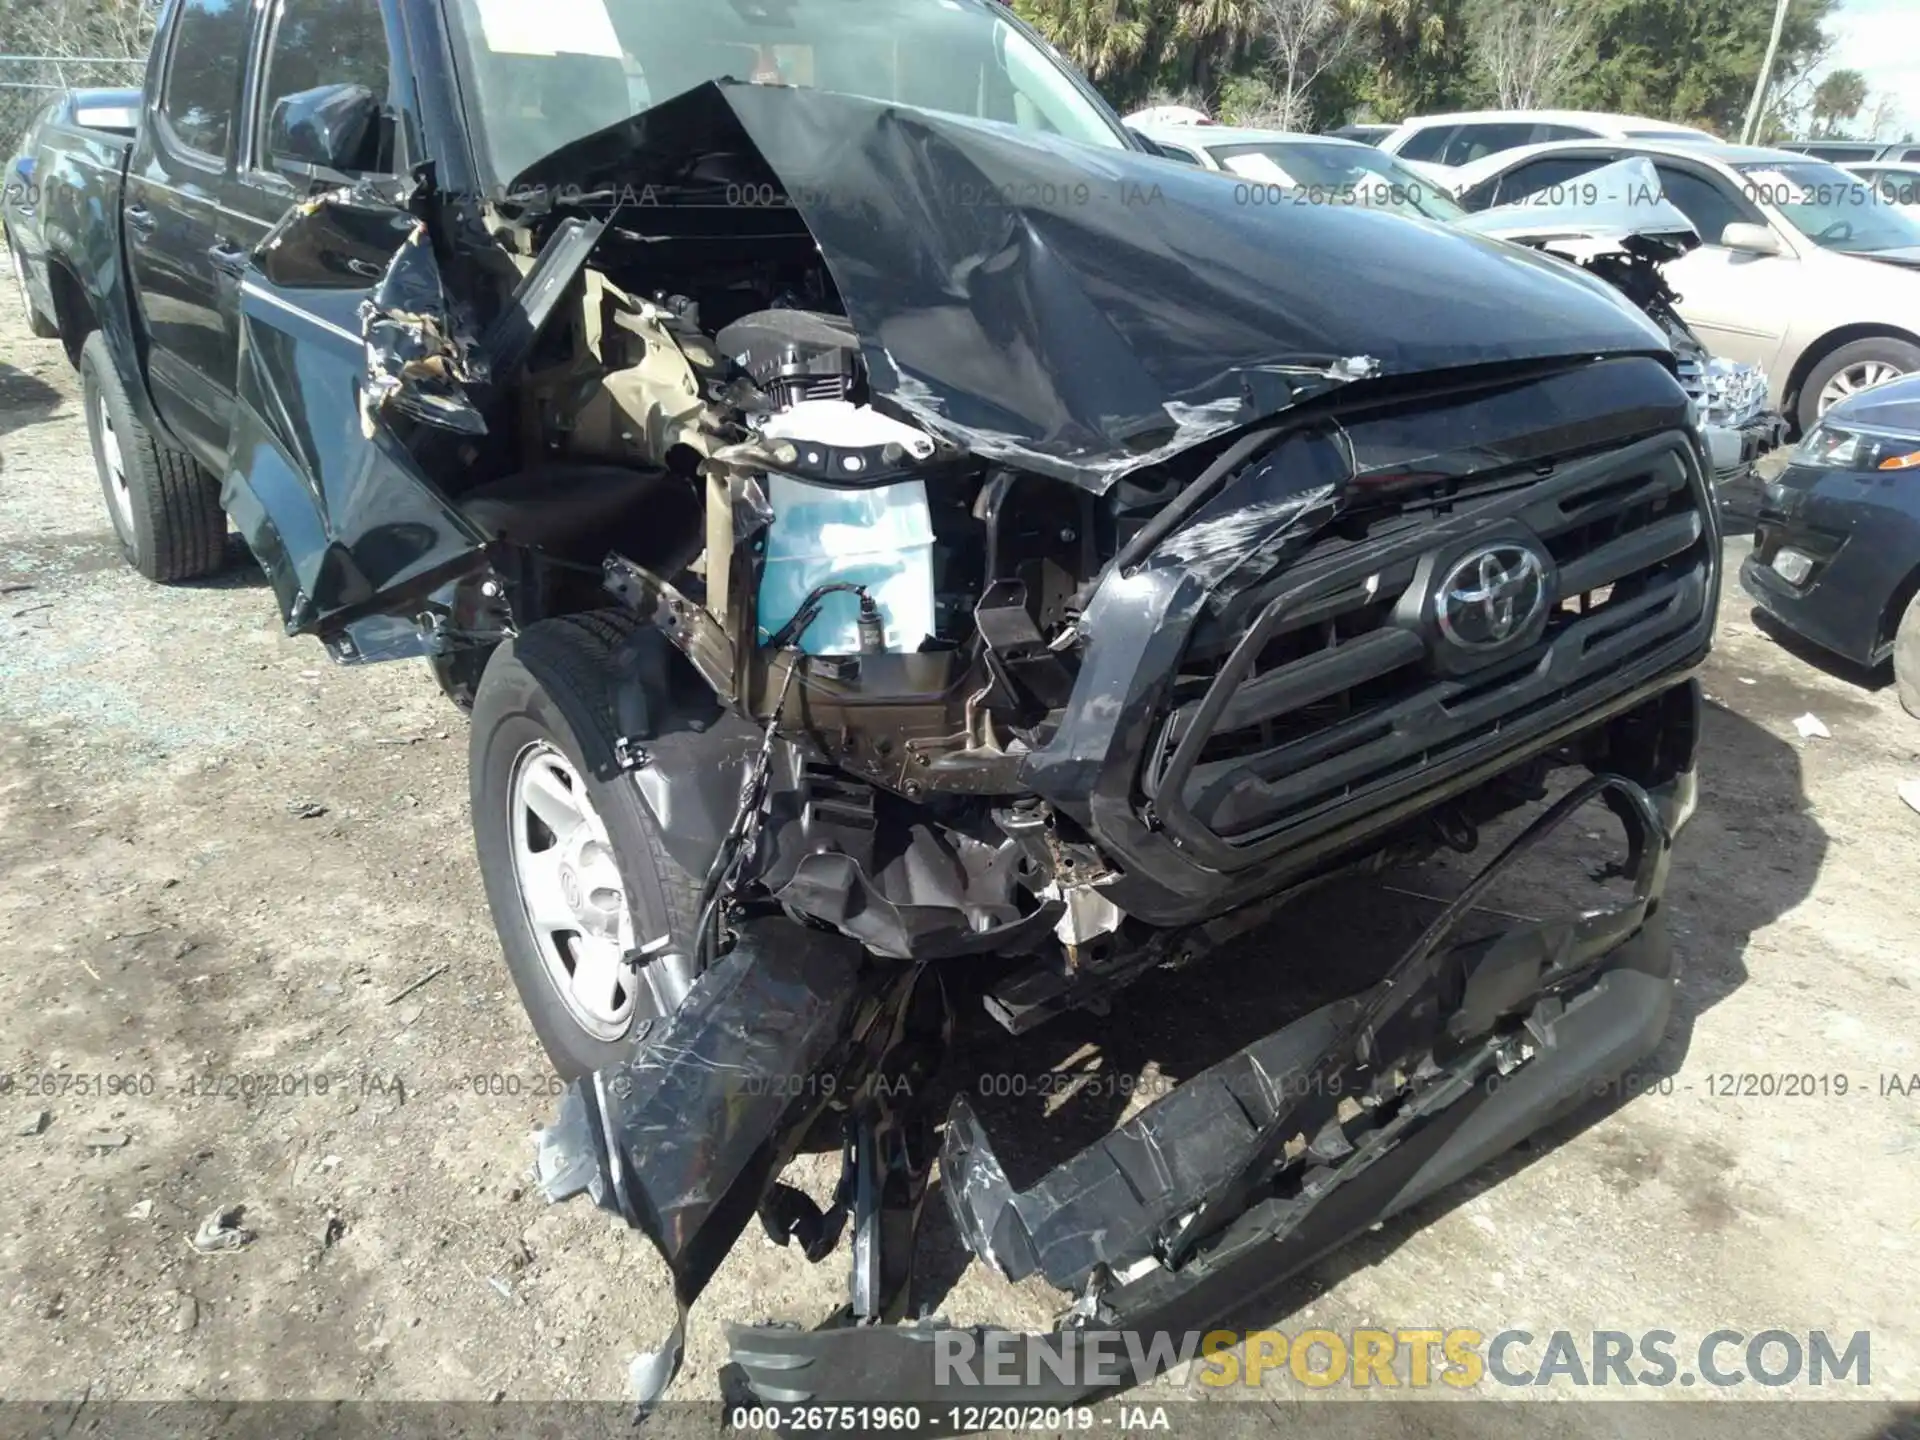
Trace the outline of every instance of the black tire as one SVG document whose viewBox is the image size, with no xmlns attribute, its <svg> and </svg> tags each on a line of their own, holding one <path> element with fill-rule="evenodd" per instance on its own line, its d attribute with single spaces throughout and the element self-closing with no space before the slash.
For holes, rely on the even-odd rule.
<svg viewBox="0 0 1920 1440">
<path fill-rule="evenodd" d="M 1842 345 L 1823 357 L 1810 371 L 1800 389 L 1796 405 L 1796 420 L 1803 436 L 1819 419 L 1819 403 L 1822 392 L 1835 377 L 1848 369 L 1872 362 L 1893 367 L 1902 375 L 1920 374 L 1920 347 L 1891 337 L 1874 337 Z"/>
<path fill-rule="evenodd" d="M 1897 628 L 1893 652 L 1893 665 L 1899 702 L 1910 716 L 1920 719 L 1920 592 L 1908 602 Z"/>
<path fill-rule="evenodd" d="M 81 351 L 80 369 L 91 445 L 107 508 L 125 558 L 137 572 L 157 582 L 176 582 L 213 574 L 223 566 L 227 520 L 219 504 L 219 483 L 190 456 L 158 438 L 139 421 L 128 400 L 104 335 L 97 331 L 88 337 Z M 108 462 L 102 427 L 102 410 L 118 444 L 124 493 Z"/>
<path fill-rule="evenodd" d="M 22 311 L 31 334 L 39 339 L 57 339 L 60 334 L 58 326 L 53 320 L 43 315 L 33 303 L 25 278 L 24 259 L 9 230 L 4 237 L 16 282 L 16 287 Z"/>
<path fill-rule="evenodd" d="M 572 1079 L 627 1057 L 635 1021 L 652 1011 L 646 992 L 617 1036 L 600 1035 L 581 1023 L 561 993 L 525 911 L 515 870 L 513 781 L 520 758 L 540 742 L 557 749 L 581 778 L 613 849 L 638 943 L 669 933 L 671 953 L 689 956 L 703 880 L 679 866 L 667 852 L 655 822 L 630 778 L 596 779 L 591 756 L 609 756 L 617 736 L 609 681 L 611 656 L 639 621 L 624 611 L 601 611 L 538 622 L 496 649 L 483 674 L 473 709 L 469 752 L 472 819 L 480 868 L 505 959 L 533 1027 L 559 1075 Z"/>
</svg>

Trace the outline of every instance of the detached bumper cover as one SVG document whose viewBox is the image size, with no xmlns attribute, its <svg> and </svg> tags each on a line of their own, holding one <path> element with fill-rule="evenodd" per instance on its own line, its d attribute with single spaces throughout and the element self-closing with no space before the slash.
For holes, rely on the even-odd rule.
<svg viewBox="0 0 1920 1440">
<path fill-rule="evenodd" d="M 1312 1012 L 1197 1076 L 1025 1191 L 1013 1191 L 984 1131 L 962 1099 L 950 1112 L 942 1161 L 943 1188 L 959 1229 L 976 1253 L 1012 1279 L 1038 1273 L 1079 1297 L 1062 1329 L 1047 1335 L 923 1323 L 802 1330 L 768 1326 L 731 1326 L 728 1387 L 736 1396 L 774 1402 L 1060 1403 L 1143 1382 L 1181 1357 L 1149 1336 L 1203 1330 L 1360 1231 L 1438 1191 L 1578 1104 L 1656 1048 L 1672 1010 L 1674 964 L 1658 909 L 1673 835 L 1692 809 L 1691 768 L 1651 794 L 1620 777 L 1598 777 L 1563 799 L 1486 868 L 1376 989 Z M 1622 905 L 1442 949 L 1475 900 L 1508 863 L 1593 799 L 1603 800 L 1626 826 L 1634 896 Z"/>
<path fill-rule="evenodd" d="M 1786 420 L 1777 412 L 1764 412 L 1736 425 L 1708 423 L 1702 426 L 1702 433 L 1708 447 L 1713 481 L 1717 487 L 1739 482 L 1751 476 L 1758 461 L 1785 443 Z"/>
</svg>

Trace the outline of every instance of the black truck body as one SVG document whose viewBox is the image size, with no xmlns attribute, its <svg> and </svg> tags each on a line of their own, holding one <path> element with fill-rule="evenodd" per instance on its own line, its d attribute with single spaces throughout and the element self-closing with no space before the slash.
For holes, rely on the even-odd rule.
<svg viewBox="0 0 1920 1440">
<path fill-rule="evenodd" d="M 475 840 L 504 950 L 540 1038 L 572 1087 L 537 1156 L 551 1198 L 589 1192 L 657 1245 L 685 1310 L 752 1219 L 817 1259 L 851 1231 L 850 1302 L 818 1330 L 739 1329 L 730 1381 L 764 1400 L 958 1398 L 936 1363 L 944 1326 L 911 1316 L 915 1229 L 936 1161 L 961 1235 L 1010 1278 L 1039 1273 L 1074 1297 L 1062 1333 L 1198 1325 L 1504 1149 L 1646 1055 L 1666 1028 L 1674 977 L 1660 904 L 1673 837 L 1692 811 L 1700 694 L 1722 563 L 1699 431 L 1662 331 L 1594 276 L 1512 246 L 1359 208 L 1293 207 L 1283 227 L 1142 143 L 1016 19 L 987 1 L 625 6 L 562 42 L 518 33 L 476 0 L 243 9 L 174 0 L 164 8 L 135 140 L 120 154 L 98 137 L 58 158 L 66 200 L 46 230 L 55 313 L 87 384 L 96 455 L 129 559 L 157 579 L 205 570 L 229 516 L 269 575 L 287 625 L 347 663 L 420 656 L 471 711 Z M 1069 1009 L 1100 1008 L 1149 967 L 1194 967 L 1314 884 L 1477 843 L 1481 829 L 1531 804 L 1546 807 L 1387 973 L 1202 1072 L 1049 1176 L 1016 1190 L 963 1101 L 938 1125 L 923 1102 L 964 996 L 1017 1035 Z M 1622 822 L 1631 896 L 1468 942 L 1459 923 L 1505 866 L 1590 803 Z M 846 1178 L 824 1210 L 777 1177 L 823 1129 L 845 1136 Z M 634 1363 L 639 1398 L 656 1398 L 678 1364 L 679 1336 Z M 1064 1398 L 1116 1382 L 1076 1371 L 992 1398 Z M 922 89 L 959 72 L 973 111 Z M 785 561 L 804 577 L 783 611 L 774 576 Z"/>
</svg>

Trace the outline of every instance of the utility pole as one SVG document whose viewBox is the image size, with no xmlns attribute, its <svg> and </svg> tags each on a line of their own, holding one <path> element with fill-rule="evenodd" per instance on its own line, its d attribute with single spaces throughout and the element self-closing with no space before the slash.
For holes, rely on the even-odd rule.
<svg viewBox="0 0 1920 1440">
<path fill-rule="evenodd" d="M 1763 63 L 1757 80 L 1741 137 L 1741 144 L 1752 144 L 1756 136 L 1780 41 L 1791 0 L 1777 0 L 1770 38 Z"/>
</svg>

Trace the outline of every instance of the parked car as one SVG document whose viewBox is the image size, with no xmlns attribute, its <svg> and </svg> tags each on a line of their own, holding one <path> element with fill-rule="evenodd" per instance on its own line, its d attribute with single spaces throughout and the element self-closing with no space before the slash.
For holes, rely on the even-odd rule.
<svg viewBox="0 0 1920 1440">
<path fill-rule="evenodd" d="M 1703 130 L 1649 118 L 1598 112 L 1557 110 L 1515 111 L 1465 112 L 1408 118 L 1378 143 L 1382 149 L 1418 166 L 1431 177 L 1444 179 L 1463 166 L 1523 147 L 1557 141 L 1586 139 L 1643 140 L 1670 142 L 1715 142 L 1718 138 Z"/>
<path fill-rule="evenodd" d="M 1357 142 L 1283 132 L 1219 128 L 1198 132 L 1156 127 L 1145 132 L 1164 153 L 1237 178 L 1241 203 L 1264 205 L 1284 215 L 1283 194 L 1307 203 L 1364 205 L 1411 217 L 1457 225 L 1555 255 L 1599 278 L 1647 314 L 1670 338 L 1682 381 L 1699 412 L 1716 490 L 1749 480 L 1759 460 L 1778 446 L 1785 432 L 1782 418 L 1767 404 L 1770 387 L 1762 367 L 1714 356 L 1678 315 L 1675 295 L 1664 279 L 1664 268 L 1701 244 L 1691 220 L 1670 204 L 1649 200 L 1660 184 L 1649 160 L 1637 157 L 1603 168 L 1575 190 L 1548 196 L 1552 204 L 1511 203 L 1471 215 L 1439 187 L 1394 157 Z"/>
<path fill-rule="evenodd" d="M 1139 128 L 1167 126 L 1213 126 L 1216 122 L 1204 111 L 1193 107 L 1177 105 L 1161 105 L 1138 110 L 1127 115 L 1124 124 Z"/>
<path fill-rule="evenodd" d="M 1849 163 L 1844 168 L 1871 184 L 1883 203 L 1911 212 L 1920 212 L 1920 164 L 1877 162 L 1873 163 Z"/>
<path fill-rule="evenodd" d="M 1689 217 L 1705 243 L 1666 268 L 1681 316 L 1717 356 L 1760 364 L 1773 380 L 1770 401 L 1806 432 L 1827 408 L 1852 392 L 1920 369 L 1920 221 L 1880 200 L 1870 185 L 1836 166 L 1777 150 L 1718 145 L 1588 141 L 1531 147 L 1491 158 L 1460 173 L 1458 199 L 1470 211 L 1540 193 L 1578 193 L 1587 174 L 1630 155 L 1651 159 L 1665 197 Z"/>
<path fill-rule="evenodd" d="M 1546 806 L 1384 974 L 1314 975 L 1299 1020 L 1229 1055 L 1018 1192 L 964 1098 L 947 1110 L 938 1159 L 957 1233 L 991 1267 L 1077 1296 L 1068 1326 L 1183 1331 L 1485 1162 L 1654 1049 L 1676 988 L 1660 892 L 1688 814 L 1722 553 L 1689 402 L 1662 331 L 1591 278 L 1515 247 L 1350 206 L 1306 206 L 1281 231 L 1219 179 L 1154 156 L 1022 23 L 986 0 L 790 0 L 777 6 L 614 0 L 561 36 L 538 10 L 469 0 L 167 0 L 135 141 L 53 136 L 88 202 L 45 216 L 63 338 L 80 367 L 97 468 L 128 558 L 157 579 L 216 567 L 227 512 L 266 571 L 288 627 L 351 663 L 427 654 L 471 705 L 470 790 L 478 860 L 510 973 L 567 1091 L 536 1152 L 548 1198 L 590 1193 L 655 1244 L 684 1313 L 750 1222 L 818 1257 L 852 1231 L 849 1305 L 823 1328 L 733 1327 L 736 1394 L 794 1401 L 979 1400 L 941 1377 L 934 1322 L 901 1325 L 937 1131 L 926 1101 L 962 997 L 1017 1035 L 1261 926 L 1302 886 L 1455 847 L 1531 803 Z M 1574 862 L 1566 911 L 1463 943 L 1456 924 L 1511 860 L 1594 802 L 1626 828 L 1630 899 L 1606 899 Z M 988 1335 L 1024 1382 L 995 1401 L 1066 1399 L 1115 1381 L 1040 1375 L 1047 1335 Z M 823 1134 L 846 1147 L 845 1181 L 825 1209 L 777 1178 L 799 1145 Z M 650 1401 L 678 1367 L 680 1328 L 632 1372 Z"/>
<path fill-rule="evenodd" d="M 1391 124 L 1356 123 L 1341 126 L 1329 132 L 1333 137 L 1351 140 L 1370 145 L 1376 146 L 1398 127 Z"/>
<path fill-rule="evenodd" d="M 54 130 L 76 126 L 126 138 L 133 135 L 140 92 L 134 89 L 75 89 L 57 95 L 37 113 L 23 134 L 18 152 L 7 165 L 4 182 L 0 184 L 0 233 L 10 257 L 22 309 L 32 334 L 40 338 L 56 338 L 59 333 L 44 263 L 39 221 L 44 185 L 58 182 L 58 176 L 39 170 L 39 152 L 45 137 Z"/>
<path fill-rule="evenodd" d="M 1246 183 L 1238 202 L 1256 208 L 1269 203 L 1280 209 L 1281 191 L 1290 194 L 1285 204 L 1351 204 L 1442 221 L 1458 220 L 1465 212 L 1444 188 L 1369 144 L 1328 136 L 1216 125 L 1201 129 L 1185 126 L 1150 125 L 1136 128 L 1166 156 Z"/>
<path fill-rule="evenodd" d="M 1908 377 L 1836 403 L 1802 441 L 1785 472 L 1764 487 L 1753 552 L 1742 566 L 1741 582 L 1760 606 L 1789 629 L 1837 655 L 1867 666 L 1892 661 L 1901 705 L 1920 718 L 1920 377 Z"/>
<path fill-rule="evenodd" d="M 1780 143 L 1776 149 L 1851 167 L 1857 163 L 1885 162 L 1920 162 L 1920 144 L 1840 141 L 1794 141 Z"/>
</svg>

